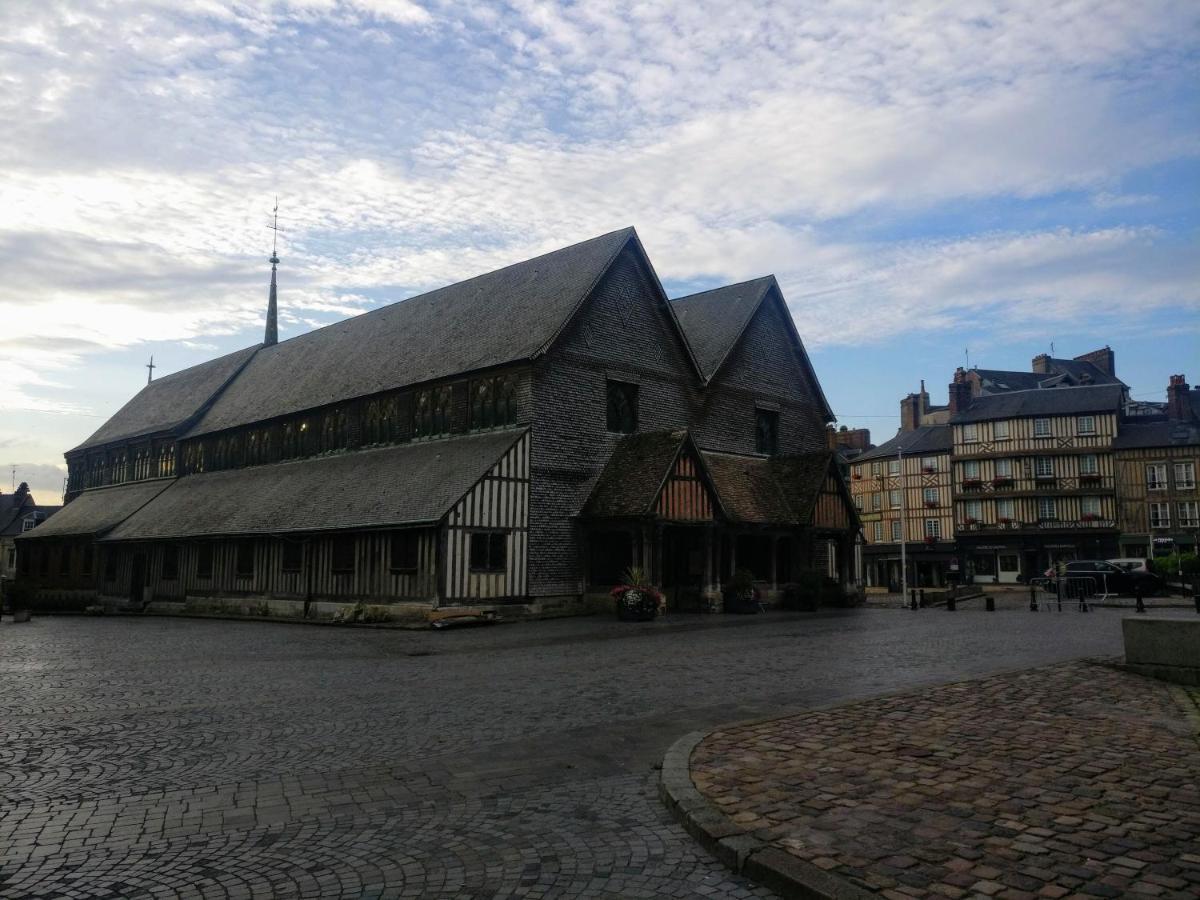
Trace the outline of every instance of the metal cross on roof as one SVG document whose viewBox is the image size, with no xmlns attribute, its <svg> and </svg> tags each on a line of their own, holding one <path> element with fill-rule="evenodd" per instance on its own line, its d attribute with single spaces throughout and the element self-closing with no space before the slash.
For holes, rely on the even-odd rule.
<svg viewBox="0 0 1200 900">
<path fill-rule="evenodd" d="M 148 377 L 147 384 L 151 383 L 153 375 L 153 371 L 156 367 L 153 360 L 153 356 L 151 356 L 149 363 L 145 366 L 148 370 Z"/>
</svg>

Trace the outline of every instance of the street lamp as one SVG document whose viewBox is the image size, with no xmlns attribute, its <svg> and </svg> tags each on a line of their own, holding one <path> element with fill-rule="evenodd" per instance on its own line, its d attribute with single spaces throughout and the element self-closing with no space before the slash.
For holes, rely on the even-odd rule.
<svg viewBox="0 0 1200 900">
<path fill-rule="evenodd" d="M 903 447 L 897 447 L 897 453 L 901 501 L 900 510 L 900 541 L 902 578 L 901 579 L 901 608 L 905 607 L 905 599 L 908 588 L 907 581 L 906 538 L 906 492 L 905 477 L 903 469 Z"/>
</svg>

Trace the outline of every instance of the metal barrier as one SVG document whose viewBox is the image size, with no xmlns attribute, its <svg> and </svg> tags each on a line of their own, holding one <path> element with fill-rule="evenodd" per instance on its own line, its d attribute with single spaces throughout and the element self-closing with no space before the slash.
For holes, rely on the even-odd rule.
<svg viewBox="0 0 1200 900">
<path fill-rule="evenodd" d="M 1030 610 L 1035 611 L 1056 609 L 1062 613 L 1064 600 L 1077 603 L 1077 609 L 1081 612 L 1090 612 L 1088 599 L 1093 597 L 1108 598 L 1107 585 L 1097 585 L 1097 579 L 1091 576 L 1074 576 L 1051 579 L 1041 577 L 1030 579 Z M 1103 588 L 1103 593 L 1098 594 L 1097 587 Z"/>
</svg>

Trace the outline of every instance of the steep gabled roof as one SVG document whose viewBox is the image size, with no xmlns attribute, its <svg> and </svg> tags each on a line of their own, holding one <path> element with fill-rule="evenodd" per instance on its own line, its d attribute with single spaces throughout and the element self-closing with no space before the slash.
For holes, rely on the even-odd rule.
<svg viewBox="0 0 1200 900">
<path fill-rule="evenodd" d="M 181 478 L 110 532 L 104 540 L 145 540 L 224 535 L 253 535 L 434 524 L 440 520 L 525 432 L 508 430 L 397 446 L 189 476 Z"/>
<path fill-rule="evenodd" d="M 919 427 L 909 431 L 900 431 L 890 440 L 852 459 L 852 464 L 885 458 L 895 458 L 900 450 L 909 455 L 924 453 L 949 453 L 953 446 L 952 429 L 949 425 L 932 425 Z"/>
<path fill-rule="evenodd" d="M 710 380 L 737 342 L 775 280 L 771 275 L 736 284 L 729 285 L 671 300 L 671 306 L 693 350 L 704 377 Z"/>
<path fill-rule="evenodd" d="M 189 433 L 195 436 L 361 396 L 536 357 L 549 346 L 631 238 L 636 238 L 633 228 L 626 228 L 341 321 L 261 349 Z"/>
<path fill-rule="evenodd" d="M 110 418 L 94 433 L 70 452 L 151 434 L 170 432 L 185 425 L 203 411 L 212 398 L 236 375 L 257 350 L 258 344 L 159 378 L 147 385 Z"/>
<path fill-rule="evenodd" d="M 800 363 L 808 375 L 827 421 L 833 421 L 834 417 L 774 274 L 749 281 L 678 298 L 670 304 L 693 352 L 706 382 L 713 379 L 742 337 L 754 316 L 768 297 L 775 297 L 780 305 L 786 328 Z"/>
<path fill-rule="evenodd" d="M 1063 415 L 1094 412 L 1119 412 L 1125 391 L 1123 383 L 1097 386 L 1026 390 L 980 396 L 972 399 L 968 407 L 951 417 L 951 424 L 981 421 L 1002 418 L 1015 418 L 1042 415 Z"/>
</svg>

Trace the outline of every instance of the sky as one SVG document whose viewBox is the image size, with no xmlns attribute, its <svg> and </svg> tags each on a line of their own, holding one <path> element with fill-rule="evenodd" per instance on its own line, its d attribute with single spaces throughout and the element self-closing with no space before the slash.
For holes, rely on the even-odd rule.
<svg viewBox="0 0 1200 900">
<path fill-rule="evenodd" d="M 1073 356 L 1110 344 L 1120 376 L 1140 399 L 1163 399 L 1169 374 L 1200 375 L 1200 4 L 1167 0 L 894 3 L 727 0 L 465 3 L 436 0 L 124 0 L 4 0 L 0 7 L 0 490 L 26 480 L 45 503 L 62 493 L 63 451 L 81 442 L 144 385 L 151 355 L 157 377 L 260 340 L 267 293 L 273 203 L 279 196 L 280 339 L 629 224 L 635 226 L 670 296 L 775 273 L 840 425 L 870 427 L 878 443 L 896 431 L 899 398 L 925 380 L 938 404 L 957 364 L 1026 370 L 1037 353 Z"/>
</svg>

